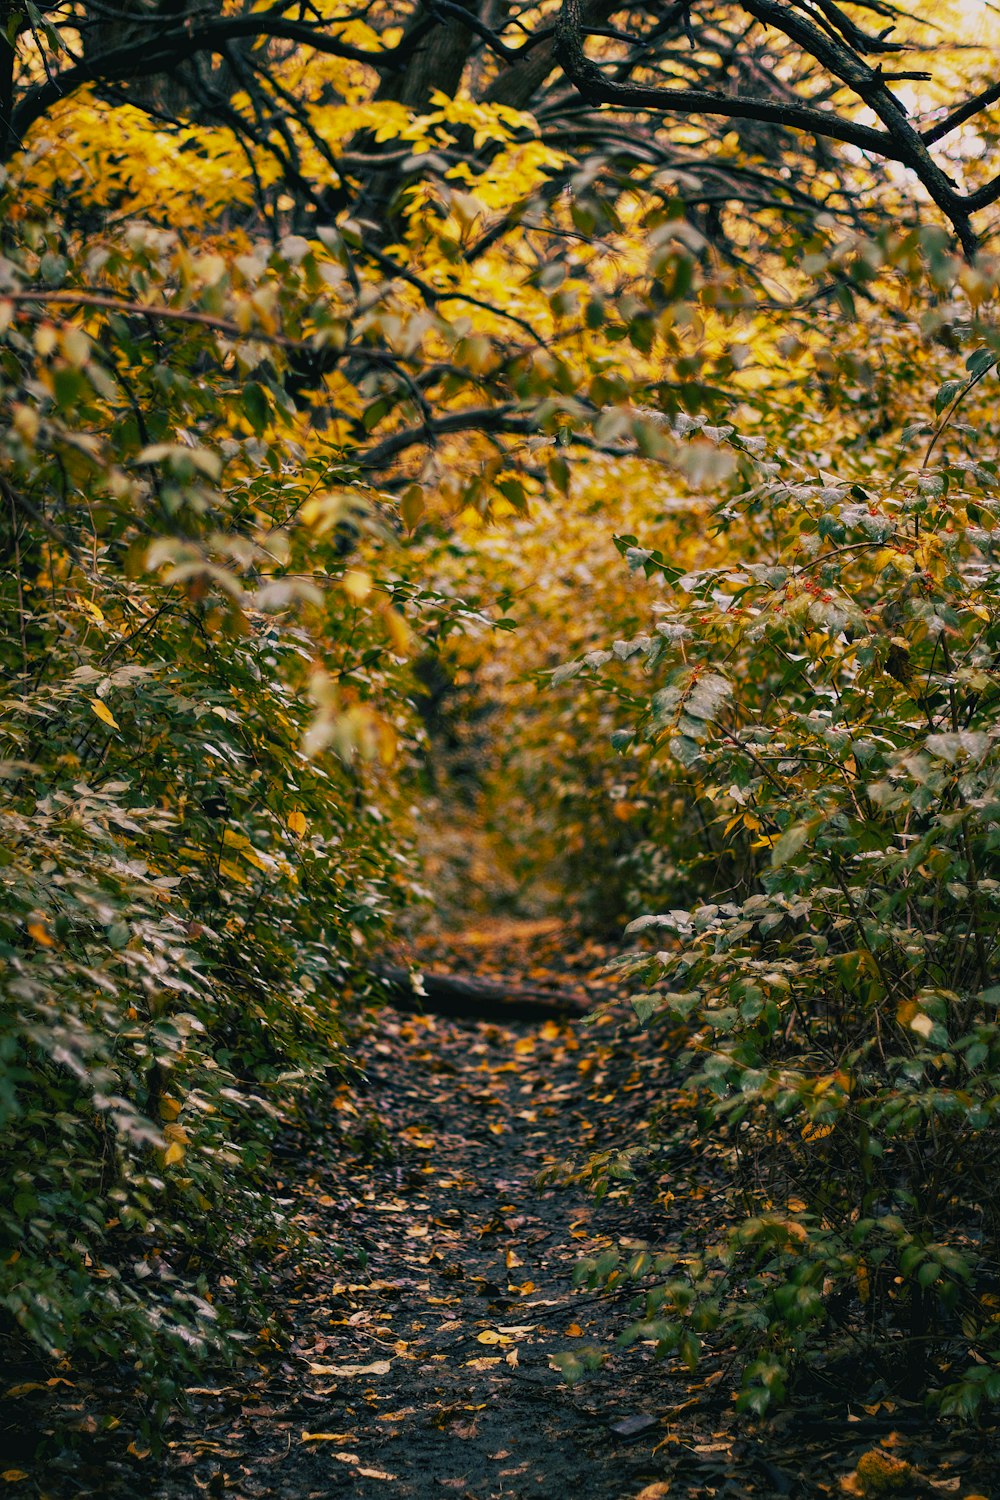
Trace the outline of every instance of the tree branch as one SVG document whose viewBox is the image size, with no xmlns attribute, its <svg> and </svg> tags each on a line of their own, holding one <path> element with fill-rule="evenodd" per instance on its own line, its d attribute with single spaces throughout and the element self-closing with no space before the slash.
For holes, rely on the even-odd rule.
<svg viewBox="0 0 1000 1500">
<path fill-rule="evenodd" d="M 264 37 L 295 42 L 326 54 L 365 64 L 380 72 L 396 64 L 395 52 L 371 52 L 342 41 L 314 25 L 288 19 L 279 6 L 270 10 L 220 18 L 190 26 L 184 23 L 137 40 L 132 40 L 80 61 L 27 90 L 14 110 L 2 159 L 7 159 L 19 148 L 28 129 L 58 101 L 90 82 L 115 83 L 166 73 L 198 54 L 221 54 L 227 45 L 235 41 Z"/>
<path fill-rule="evenodd" d="M 995 83 L 967 101 L 941 121 L 921 133 L 925 144 L 930 145 L 942 138 L 974 116 L 1000 99 L 1000 83 Z"/>
<path fill-rule="evenodd" d="M 193 309 L 176 309 L 163 305 L 139 303 L 109 295 L 71 290 L 46 290 L 18 289 L 0 291 L 0 303 L 16 303 L 64 304 L 118 312 L 130 316 L 187 323 L 206 327 L 241 341 L 263 343 L 283 348 L 315 352 L 316 345 L 311 341 L 294 339 L 284 335 L 244 329 L 235 321 Z"/>
<path fill-rule="evenodd" d="M 970 211 L 981 204 L 958 193 L 953 183 L 930 156 L 926 144 L 888 88 L 879 69 L 873 69 L 846 44 L 834 30 L 821 28 L 780 0 L 741 0 L 743 9 L 760 22 L 781 32 L 847 86 L 878 115 L 885 129 L 872 128 L 811 105 L 720 94 L 704 90 L 651 87 L 613 81 L 585 54 L 579 0 L 563 0 L 557 24 L 556 56 L 569 80 L 587 102 L 634 110 L 715 115 L 777 124 L 843 142 L 910 167 L 954 228 L 967 256 L 971 257 L 979 244 L 969 222 Z"/>
<path fill-rule="evenodd" d="M 526 436 L 536 430 L 535 423 L 529 417 L 513 415 L 519 409 L 515 402 L 507 402 L 496 406 L 467 408 L 436 416 L 429 425 L 425 423 L 394 433 L 359 458 L 359 467 L 363 469 L 379 468 L 409 448 L 449 434 L 466 431 L 504 432 Z"/>
<path fill-rule="evenodd" d="M 718 94 L 707 90 L 648 87 L 635 84 L 614 82 L 604 75 L 599 66 L 587 57 L 583 48 L 583 31 L 579 24 L 579 0 L 564 0 L 557 29 L 556 54 L 561 67 L 583 98 L 590 104 L 606 103 L 621 108 L 686 114 L 701 113 L 780 124 L 844 142 L 884 157 L 903 160 L 891 135 L 883 131 L 841 119 L 837 115 L 805 105 L 776 102 L 747 96 Z"/>
</svg>

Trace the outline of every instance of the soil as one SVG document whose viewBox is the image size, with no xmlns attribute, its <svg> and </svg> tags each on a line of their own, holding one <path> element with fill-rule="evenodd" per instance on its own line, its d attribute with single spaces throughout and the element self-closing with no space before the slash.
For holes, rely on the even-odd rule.
<svg viewBox="0 0 1000 1500">
<path fill-rule="evenodd" d="M 1000 1496 L 1000 1470 L 991 1436 L 934 1425 L 921 1409 L 865 1392 L 825 1389 L 821 1404 L 799 1405 L 765 1425 L 737 1416 L 733 1402 L 734 1360 L 726 1349 L 710 1351 L 694 1373 L 679 1361 L 654 1361 L 646 1345 L 618 1348 L 614 1338 L 631 1320 L 628 1298 L 597 1296 L 574 1284 L 574 1266 L 618 1241 L 689 1254 L 698 1228 L 718 1215 L 725 1184 L 708 1163 L 644 1176 L 633 1191 L 615 1187 L 597 1204 L 581 1183 L 546 1181 L 546 1168 L 643 1135 L 663 1060 L 602 978 L 606 953 L 547 922 L 491 924 L 434 943 L 419 956 L 428 964 L 561 989 L 583 985 L 605 1009 L 589 1022 L 465 1021 L 381 1010 L 356 1039 L 363 1077 L 335 1090 L 304 1133 L 284 1143 L 274 1184 L 308 1242 L 281 1251 L 269 1267 L 281 1334 L 260 1339 L 243 1369 L 188 1389 L 186 1409 L 169 1419 L 160 1455 L 142 1445 L 126 1391 L 100 1390 L 76 1378 L 10 1398 L 26 1442 L 1 1475 L 0 1495 L 176 1499 L 199 1494 L 315 1500 L 338 1494 L 399 1500 L 452 1495 L 458 1500 L 574 1496 L 581 1500 L 749 1495 L 808 1497 L 857 1493 L 857 1459 L 873 1448 L 911 1465 L 904 1492 Z M 604 1359 L 585 1380 L 567 1385 L 557 1364 L 592 1349 Z M 57 1429 L 73 1433 L 62 1448 L 51 1441 Z M 30 1458 L 41 1436 L 45 1461 Z"/>
</svg>

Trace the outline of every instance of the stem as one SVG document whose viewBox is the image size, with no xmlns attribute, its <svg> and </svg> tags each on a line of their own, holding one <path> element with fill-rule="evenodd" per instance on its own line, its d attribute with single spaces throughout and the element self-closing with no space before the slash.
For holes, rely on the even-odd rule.
<svg viewBox="0 0 1000 1500">
<path fill-rule="evenodd" d="M 922 467 L 927 469 L 932 454 L 939 439 L 950 423 L 958 408 L 973 388 L 977 385 L 995 368 L 995 364 L 991 364 L 970 379 L 965 386 L 956 396 L 948 408 L 932 436 L 924 457 Z"/>
</svg>

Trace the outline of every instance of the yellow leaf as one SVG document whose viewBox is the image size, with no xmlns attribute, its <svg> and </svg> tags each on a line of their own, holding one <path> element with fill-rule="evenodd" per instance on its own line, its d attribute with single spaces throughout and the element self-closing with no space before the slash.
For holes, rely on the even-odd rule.
<svg viewBox="0 0 1000 1500">
<path fill-rule="evenodd" d="M 11 1468 L 0 1473 L 0 1477 L 4 1482 L 11 1483 L 22 1481 L 29 1477 L 27 1471 L 15 1468 Z"/>
<path fill-rule="evenodd" d="M 303 1430 L 301 1433 L 301 1440 L 304 1442 L 331 1442 L 338 1443 L 351 1441 L 351 1434 L 323 1433 L 314 1433 Z"/>
<path fill-rule="evenodd" d="M 169 1166 L 178 1163 L 183 1160 L 185 1154 L 183 1145 L 176 1141 L 172 1141 L 168 1146 L 163 1156 L 163 1161 L 164 1165 Z"/>
<path fill-rule="evenodd" d="M 505 1342 L 502 1336 L 493 1330 L 485 1330 L 477 1335 L 477 1341 L 485 1345 L 496 1345 Z"/>
<path fill-rule="evenodd" d="M 95 698 L 88 701 L 95 715 L 103 722 L 109 726 L 117 729 L 120 727 L 114 717 L 107 705 L 100 699 Z"/>
<path fill-rule="evenodd" d="M 583 1337 L 583 1330 L 581 1326 L 574 1322 L 569 1325 L 565 1331 L 566 1336 L 574 1338 Z"/>
<path fill-rule="evenodd" d="M 307 821 L 303 812 L 296 810 L 289 814 L 287 821 L 287 825 L 290 831 L 298 837 L 304 836 L 307 830 Z"/>
<path fill-rule="evenodd" d="M 918 1013 L 918 1006 L 916 1000 L 912 998 L 908 998 L 899 1002 L 896 1014 L 896 1022 L 901 1026 L 909 1026 L 913 1019 Z"/>
<path fill-rule="evenodd" d="M 387 607 L 383 613 L 385 624 L 394 649 L 398 655 L 408 655 L 412 642 L 412 636 L 409 625 L 403 616 L 395 609 Z"/>
<path fill-rule="evenodd" d="M 403 494 L 400 503 L 400 515 L 408 529 L 414 528 L 424 512 L 425 505 L 423 492 L 419 485 L 411 485 Z"/>
<path fill-rule="evenodd" d="M 358 1364 L 332 1365 L 309 1362 L 309 1374 L 324 1376 L 338 1376 L 342 1378 L 353 1378 L 365 1375 L 384 1375 L 389 1373 L 392 1361 L 385 1359 L 362 1365 Z"/>
<path fill-rule="evenodd" d="M 28 924 L 27 930 L 37 943 L 43 946 L 49 947 L 53 946 L 53 939 L 44 925 L 39 920 Z"/>
<path fill-rule="evenodd" d="M 372 585 L 372 579 L 367 573 L 360 570 L 350 569 L 344 574 L 343 587 L 345 592 L 352 603 L 357 604 L 363 601 L 371 591 Z"/>
</svg>

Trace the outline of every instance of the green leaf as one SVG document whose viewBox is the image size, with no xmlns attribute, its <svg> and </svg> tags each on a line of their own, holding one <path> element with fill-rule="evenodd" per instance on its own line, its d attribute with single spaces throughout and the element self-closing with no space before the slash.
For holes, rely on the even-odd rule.
<svg viewBox="0 0 1000 1500">
<path fill-rule="evenodd" d="M 641 1025 L 645 1025 L 648 1020 L 662 1009 L 662 998 L 656 995 L 645 996 L 641 995 L 634 995 L 629 998 L 634 1012 Z"/>
<path fill-rule="evenodd" d="M 793 861 L 795 857 L 811 840 L 823 822 L 822 817 L 813 817 L 785 829 L 772 846 L 771 855 L 771 868 L 778 869 Z"/>
<path fill-rule="evenodd" d="M 243 387 L 242 396 L 243 410 L 254 432 L 259 436 L 264 432 L 271 415 L 270 405 L 265 390 L 258 382 L 250 381 Z"/>
</svg>

